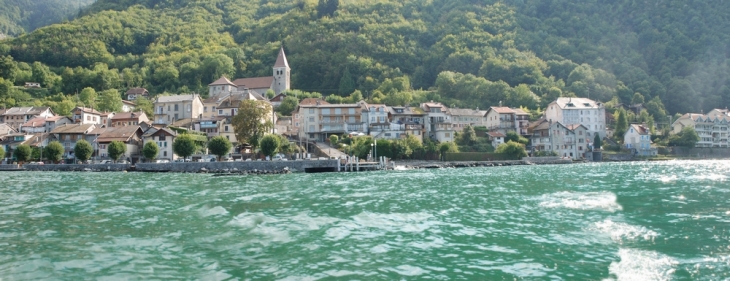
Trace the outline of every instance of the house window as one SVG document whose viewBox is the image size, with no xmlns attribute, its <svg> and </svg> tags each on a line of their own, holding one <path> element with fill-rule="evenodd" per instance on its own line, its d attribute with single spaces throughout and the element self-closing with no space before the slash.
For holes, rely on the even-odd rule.
<svg viewBox="0 0 730 281">
<path fill-rule="evenodd" d="M 326 114 L 330 114 L 330 110 L 329 108 L 325 108 L 321 110 L 321 111 L 323 115 Z"/>
<path fill-rule="evenodd" d="M 193 106 L 189 104 L 188 106 L 187 104 L 187 112 L 191 112 L 192 107 Z"/>
<path fill-rule="evenodd" d="M 177 104 L 174 105 L 174 110 L 177 111 L 179 110 L 179 105 Z"/>
<path fill-rule="evenodd" d="M 218 110 L 218 115 L 223 115 L 223 110 Z"/>
<path fill-rule="evenodd" d="M 167 110 L 170 111 L 171 111 L 171 107 L 169 104 Z"/>
<path fill-rule="evenodd" d="M 348 113 L 351 114 L 355 114 L 355 108 L 349 108 Z"/>
<path fill-rule="evenodd" d="M 314 108 L 310 108 L 309 111 L 310 114 L 314 114 Z"/>
<path fill-rule="evenodd" d="M 314 122 L 314 117 L 309 117 L 309 122 Z"/>
<path fill-rule="evenodd" d="M 335 114 L 341 114 L 342 113 L 342 109 L 340 108 L 335 108 Z"/>
<path fill-rule="evenodd" d="M 163 151 L 163 156 L 166 157 L 167 155 L 167 151 Z"/>
<path fill-rule="evenodd" d="M 228 132 L 229 130 L 229 126 L 226 125 L 225 128 L 225 132 Z"/>
<path fill-rule="evenodd" d="M 208 108 L 206 107 L 208 106 L 204 107 L 204 112 L 207 113 L 208 109 L 207 111 Z"/>
</svg>

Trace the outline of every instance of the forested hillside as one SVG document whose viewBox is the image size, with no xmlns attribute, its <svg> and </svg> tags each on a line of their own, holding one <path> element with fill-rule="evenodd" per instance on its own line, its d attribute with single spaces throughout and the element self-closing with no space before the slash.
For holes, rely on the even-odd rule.
<svg viewBox="0 0 730 281">
<path fill-rule="evenodd" d="M 81 9 L 95 0 L 0 0 L 0 34 L 15 36 L 23 33 L 32 31 L 40 27 L 59 22 L 75 17 Z"/>
<path fill-rule="evenodd" d="M 88 86 L 100 91 L 140 86 L 148 88 L 153 93 L 207 92 L 206 85 L 222 75 L 235 78 L 269 75 L 279 47 L 284 46 L 291 66 L 293 88 L 309 92 L 347 96 L 356 90 L 375 103 L 404 104 L 436 99 L 452 106 L 484 108 L 502 103 L 509 106 L 542 107 L 559 96 L 580 96 L 605 101 L 628 103 L 644 100 L 649 113 L 659 122 L 668 114 L 705 111 L 730 104 L 730 87 L 728 63 L 730 37 L 730 2 L 717 0 L 701 1 L 660 0 L 652 1 L 617 0 L 613 1 L 525 0 L 494 1 L 478 0 L 304 0 L 300 1 L 278 0 L 265 1 L 241 0 L 99 0 L 83 11 L 84 16 L 71 22 L 44 27 L 21 37 L 0 42 L 0 85 L 0 103 L 7 105 L 32 102 L 9 88 L 9 84 L 21 85 L 27 81 L 40 81 L 48 90 L 44 95 L 73 94 Z M 65 96 L 58 95 L 47 102 L 62 102 Z"/>
</svg>

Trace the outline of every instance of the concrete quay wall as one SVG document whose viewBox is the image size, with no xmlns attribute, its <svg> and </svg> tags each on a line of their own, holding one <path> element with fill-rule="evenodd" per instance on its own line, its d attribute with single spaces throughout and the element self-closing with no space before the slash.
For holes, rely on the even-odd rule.
<svg viewBox="0 0 730 281">
<path fill-rule="evenodd" d="M 128 164 L 48 164 L 44 165 L 24 165 L 23 168 L 27 171 L 122 171 L 129 170 L 132 165 Z"/>
<path fill-rule="evenodd" d="M 323 170 L 336 171 L 337 167 L 337 160 L 302 160 L 300 161 L 271 161 L 217 162 L 191 162 L 179 163 L 175 162 L 169 163 L 138 163 L 134 166 L 136 171 L 149 172 L 195 172 L 208 171 L 212 172 L 219 171 L 250 171 L 281 171 L 287 169 L 292 172 L 304 172 L 308 170 Z"/>
</svg>

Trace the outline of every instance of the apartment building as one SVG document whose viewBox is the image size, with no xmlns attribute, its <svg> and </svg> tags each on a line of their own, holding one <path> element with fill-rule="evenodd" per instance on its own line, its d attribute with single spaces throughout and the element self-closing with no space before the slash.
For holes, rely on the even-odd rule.
<svg viewBox="0 0 730 281">
<path fill-rule="evenodd" d="M 52 131 L 58 126 L 72 123 L 72 120 L 67 117 L 63 116 L 40 117 L 40 116 L 32 119 L 22 125 L 20 129 L 22 132 L 34 134 L 35 133 L 48 133 Z"/>
<path fill-rule="evenodd" d="M 5 123 L 11 127 L 17 130 L 25 123 L 31 119 L 35 117 L 51 117 L 56 115 L 53 112 L 50 107 L 13 107 L 5 110 L 0 116 L 0 123 Z"/>
<path fill-rule="evenodd" d="M 111 118 L 111 122 L 110 127 L 130 126 L 138 126 L 143 123 L 149 123 L 150 121 L 147 116 L 145 112 L 141 111 L 137 112 L 124 112 L 116 114 Z"/>
<path fill-rule="evenodd" d="M 202 117 L 204 106 L 200 95 L 196 94 L 190 94 L 186 95 L 158 96 L 154 103 L 154 123 L 159 124 L 171 124 L 178 120 L 198 118 Z"/>
<path fill-rule="evenodd" d="M 486 117 L 487 111 L 480 111 L 478 108 L 474 110 L 470 109 L 451 108 L 449 111 L 450 113 L 454 131 L 461 132 L 467 126 L 486 126 Z"/>
<path fill-rule="evenodd" d="M 176 132 L 167 128 L 162 128 L 150 127 L 145 132 L 142 137 L 144 145 L 148 142 L 155 142 L 159 149 L 158 153 L 157 158 L 153 159 L 146 159 L 149 160 L 166 160 L 175 161 L 178 157 L 173 151 L 172 144 L 177 136 Z"/>
<path fill-rule="evenodd" d="M 628 129 L 624 135 L 624 144 L 625 148 L 631 150 L 635 155 L 646 156 L 657 156 L 657 148 L 652 148 L 651 133 L 649 128 L 642 124 L 631 124 Z"/>
<path fill-rule="evenodd" d="M 551 151 L 562 157 L 569 157 L 573 159 L 581 159 L 585 157 L 585 153 L 588 149 L 590 144 L 589 141 L 588 130 L 584 125 L 580 124 L 563 125 L 561 122 L 553 122 L 546 119 L 540 119 L 532 128 L 531 134 L 532 152 L 545 151 Z"/>
<path fill-rule="evenodd" d="M 425 124 L 428 135 L 431 139 L 441 142 L 447 142 L 454 141 L 454 131 L 449 108 L 440 103 L 431 101 L 432 102 L 423 103 L 419 106 L 426 114 L 426 124 Z"/>
<path fill-rule="evenodd" d="M 329 136 L 334 134 L 338 135 L 353 132 L 363 132 L 366 127 L 366 123 L 362 118 L 362 107 L 360 103 L 350 104 L 329 104 L 316 99 L 313 104 L 309 103 L 305 104 L 300 103 L 297 110 L 300 119 L 299 128 L 302 132 L 298 134 L 303 138 L 314 141 L 325 141 Z"/>
<path fill-rule="evenodd" d="M 714 109 L 706 114 L 688 113 L 675 120 L 672 125 L 672 133 L 676 134 L 682 131 L 683 128 L 688 127 L 694 128 L 700 139 L 696 144 L 695 147 L 730 147 L 730 137 L 728 129 L 730 126 L 730 116 L 728 113 L 727 109 Z"/>
<path fill-rule="evenodd" d="M 593 137 L 596 133 L 602 138 L 606 137 L 605 110 L 605 106 L 601 103 L 585 98 L 565 97 L 561 97 L 549 104 L 545 110 L 545 116 L 548 121 L 557 122 L 564 124 L 582 124 L 588 129 L 589 137 Z"/>
<path fill-rule="evenodd" d="M 55 140 L 59 141 L 63 145 L 65 150 L 64 154 L 64 158 L 74 158 L 73 150 L 75 146 L 77 141 L 81 140 L 85 140 L 87 135 L 98 127 L 96 124 L 83 124 L 79 123 L 77 124 L 66 124 L 58 126 L 51 132 L 51 134 Z M 92 145 L 96 145 L 93 142 Z"/>
</svg>

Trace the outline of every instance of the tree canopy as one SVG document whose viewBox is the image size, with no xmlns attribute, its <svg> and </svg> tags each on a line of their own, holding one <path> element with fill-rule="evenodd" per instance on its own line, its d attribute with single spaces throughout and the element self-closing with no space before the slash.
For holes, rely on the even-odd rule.
<svg viewBox="0 0 730 281">
<path fill-rule="evenodd" d="M 173 142 L 173 152 L 182 158 L 186 158 L 192 155 L 196 150 L 196 146 L 193 137 L 188 134 L 179 134 Z"/>
<path fill-rule="evenodd" d="M 90 159 L 93 153 L 93 148 L 91 144 L 85 140 L 81 140 L 77 141 L 74 147 L 74 153 L 76 158 L 82 161 L 86 161 Z"/>
<path fill-rule="evenodd" d="M 150 160 L 156 159 L 159 153 L 159 148 L 156 142 L 154 141 L 149 141 L 144 144 L 142 151 L 142 155 L 143 155 L 145 159 Z"/>
<path fill-rule="evenodd" d="M 270 131 L 273 127 L 272 121 L 270 120 L 273 113 L 270 103 L 254 100 L 243 100 L 240 104 L 237 114 L 233 117 L 232 122 L 237 140 L 248 142 L 255 150 L 264 134 Z"/>
<path fill-rule="evenodd" d="M 218 161 L 220 161 L 222 156 L 229 154 L 232 147 L 231 142 L 223 136 L 216 136 L 209 141 L 207 146 L 210 152 L 218 157 Z"/>
<path fill-rule="evenodd" d="M 64 147 L 62 146 L 60 142 L 56 141 L 52 141 L 46 146 L 44 151 L 44 155 L 46 158 L 54 163 L 56 163 L 62 160 L 62 157 L 65 151 Z"/>
<path fill-rule="evenodd" d="M 116 162 L 126 152 L 126 144 L 120 141 L 112 141 L 108 146 L 107 148 L 109 156 Z"/>
<path fill-rule="evenodd" d="M 16 158 L 19 162 L 25 162 L 31 159 L 32 151 L 31 147 L 28 145 L 22 144 L 24 145 L 18 145 L 15 150 L 14 154 Z"/>
<path fill-rule="evenodd" d="M 730 42 L 730 22 L 726 21 L 730 2 L 705 2 L 688 4 L 679 0 L 669 0 L 658 4 L 625 0 L 611 1 L 528 0 L 524 1 L 418 1 L 341 1 L 335 0 L 297 1 L 97 0 L 81 12 L 82 17 L 52 25 L 0 42 L 0 106 L 48 105 L 64 114 L 80 102 L 85 106 L 112 101 L 100 94 L 98 102 L 78 93 L 89 87 L 99 93 L 112 89 L 122 93 L 132 87 L 146 87 L 153 94 L 207 92 L 207 85 L 222 75 L 232 78 L 270 76 L 279 49 L 283 46 L 292 67 L 291 85 L 304 92 L 316 92 L 343 102 L 350 102 L 359 97 L 375 103 L 402 105 L 432 100 L 463 108 L 486 107 L 501 104 L 513 107 L 542 108 L 559 96 L 587 97 L 604 102 L 616 97 L 623 105 L 644 100 L 649 114 L 658 122 L 668 114 L 705 111 L 730 102 L 730 61 L 724 49 Z M 12 22 L 35 21 L 18 10 L 0 6 L 0 33 L 2 28 L 2 14 L 11 15 Z M 25 0 L 24 7 L 34 15 L 47 15 L 39 11 L 74 6 L 65 2 L 40 8 Z M 43 88 L 31 90 L 14 87 L 26 82 L 40 82 Z M 41 25 L 59 20 L 37 21 Z"/>
</svg>

